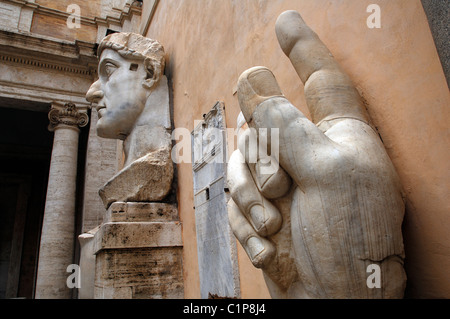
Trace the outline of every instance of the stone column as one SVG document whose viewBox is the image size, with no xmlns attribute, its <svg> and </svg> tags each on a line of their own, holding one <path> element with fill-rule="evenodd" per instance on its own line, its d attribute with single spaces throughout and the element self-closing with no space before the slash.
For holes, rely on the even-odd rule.
<svg viewBox="0 0 450 319">
<path fill-rule="evenodd" d="M 68 103 L 61 105 L 54 103 L 49 113 L 50 124 L 48 129 L 55 132 L 53 145 L 44 216 L 40 245 L 38 267 L 38 273 L 35 298 L 55 298 L 62 299 L 71 298 L 72 291 L 66 285 L 67 277 L 71 274 L 66 272 L 67 266 L 73 263 L 75 227 L 75 204 L 79 127 L 87 126 L 88 120 L 87 114 L 79 112 L 73 103 Z"/>
</svg>

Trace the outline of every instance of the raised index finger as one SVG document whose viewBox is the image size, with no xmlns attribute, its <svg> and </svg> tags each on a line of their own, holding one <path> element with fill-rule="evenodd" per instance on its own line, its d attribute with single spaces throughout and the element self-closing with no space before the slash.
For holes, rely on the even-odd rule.
<svg viewBox="0 0 450 319">
<path fill-rule="evenodd" d="M 276 32 L 278 40 L 283 51 L 289 58 L 300 78 L 305 86 L 305 96 L 312 118 L 313 123 L 319 124 L 323 121 L 339 118 L 353 118 L 368 123 L 368 116 L 359 94 L 350 79 L 342 70 L 328 49 L 313 30 L 308 27 L 298 12 L 290 10 L 282 13 L 278 18 L 276 24 Z"/>
</svg>

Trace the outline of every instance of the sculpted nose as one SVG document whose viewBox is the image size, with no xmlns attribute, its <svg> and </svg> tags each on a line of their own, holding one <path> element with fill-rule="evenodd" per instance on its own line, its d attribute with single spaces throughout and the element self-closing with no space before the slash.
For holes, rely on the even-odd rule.
<svg viewBox="0 0 450 319">
<path fill-rule="evenodd" d="M 102 99 L 104 95 L 102 91 L 100 89 L 100 83 L 101 82 L 97 81 L 93 83 L 89 89 L 86 95 L 86 100 L 91 103 L 97 103 Z"/>
</svg>

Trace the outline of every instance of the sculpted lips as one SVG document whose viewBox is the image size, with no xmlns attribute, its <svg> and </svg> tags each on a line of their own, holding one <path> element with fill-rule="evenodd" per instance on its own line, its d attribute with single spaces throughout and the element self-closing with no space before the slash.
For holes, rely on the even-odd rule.
<svg viewBox="0 0 450 319">
<path fill-rule="evenodd" d="M 103 111 L 104 112 L 103 110 L 106 109 L 106 106 L 104 105 L 98 105 L 96 108 L 98 115 L 99 120 L 102 116 Z"/>
</svg>

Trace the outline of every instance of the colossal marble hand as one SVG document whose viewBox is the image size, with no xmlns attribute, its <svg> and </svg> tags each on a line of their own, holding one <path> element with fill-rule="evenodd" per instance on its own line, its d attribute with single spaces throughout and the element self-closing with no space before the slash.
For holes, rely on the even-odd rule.
<svg viewBox="0 0 450 319">
<path fill-rule="evenodd" d="M 98 71 L 99 79 L 92 84 L 85 98 L 90 102 L 95 103 L 98 114 L 97 133 L 100 137 L 123 140 L 125 158 L 124 169 L 110 179 L 100 191 L 101 196 L 106 208 L 114 201 L 135 201 L 139 202 L 158 201 L 164 198 L 170 190 L 171 186 L 173 171 L 172 163 L 170 158 L 171 136 L 167 130 L 171 129 L 167 80 L 163 74 L 165 62 L 163 46 L 157 41 L 132 33 L 113 33 L 102 40 L 98 48 L 99 64 Z"/>
<path fill-rule="evenodd" d="M 284 97 L 271 71 L 263 67 L 250 68 L 241 75 L 238 82 L 238 98 L 242 112 L 249 127 L 257 130 L 246 129 L 238 138 L 238 149 L 232 154 L 228 167 L 228 181 L 232 199 L 228 203 L 229 220 L 234 233 L 255 266 L 262 269 L 272 298 L 402 298 L 406 280 L 403 266 L 404 252 L 401 228 L 404 211 L 404 204 L 398 177 L 378 135 L 369 124 L 368 115 L 357 91 L 319 38 L 304 22 L 296 11 L 286 11 L 277 19 L 276 32 L 281 48 L 291 61 L 305 87 L 305 96 L 312 118 L 312 123 Z M 269 145 L 271 140 L 271 128 L 279 128 L 279 169 L 274 174 L 263 174 L 261 157 L 255 164 L 249 161 L 246 139 L 254 133 L 259 134 L 261 128 L 267 129 Z M 380 288 L 369 288 L 367 280 L 373 271 L 367 272 L 370 265 L 379 265 L 381 277 Z"/>
</svg>

